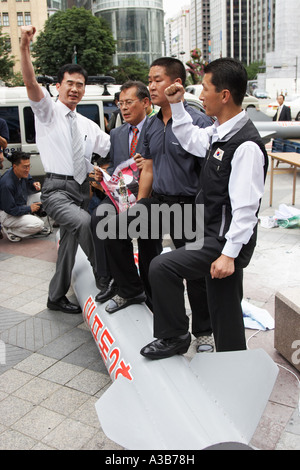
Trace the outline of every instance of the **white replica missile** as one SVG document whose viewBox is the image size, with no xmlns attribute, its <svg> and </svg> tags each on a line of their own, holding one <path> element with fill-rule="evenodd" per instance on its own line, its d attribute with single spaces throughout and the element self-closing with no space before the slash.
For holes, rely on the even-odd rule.
<svg viewBox="0 0 300 470">
<path fill-rule="evenodd" d="M 179 355 L 166 359 L 152 361 L 140 355 L 140 349 L 153 340 L 152 312 L 143 304 L 130 306 L 111 315 L 105 311 L 105 304 L 96 303 L 94 297 L 97 293 L 92 270 L 81 248 L 79 247 L 74 268 L 72 283 L 75 293 L 83 311 L 83 317 L 90 329 L 113 383 L 96 404 L 96 410 L 103 430 L 108 437 L 126 449 L 137 450 L 200 450 L 222 443 L 233 443 L 238 446 L 248 446 L 262 415 L 276 380 L 278 368 L 264 350 L 254 350 L 220 353 L 198 353 L 190 362 L 185 356 Z"/>
<path fill-rule="evenodd" d="M 291 121 L 287 122 L 283 121 L 253 121 L 253 122 L 260 134 L 264 142 L 268 142 L 271 138 L 292 139 L 300 139 L 300 122 L 296 121 Z"/>
</svg>

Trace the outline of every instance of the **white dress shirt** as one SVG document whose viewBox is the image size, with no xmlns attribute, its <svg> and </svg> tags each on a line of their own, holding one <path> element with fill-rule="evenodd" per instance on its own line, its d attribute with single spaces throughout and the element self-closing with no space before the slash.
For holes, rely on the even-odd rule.
<svg viewBox="0 0 300 470">
<path fill-rule="evenodd" d="M 264 192 L 264 165 L 265 161 L 263 153 L 257 144 L 250 141 L 246 141 L 237 148 L 234 154 L 231 164 L 231 172 L 229 180 L 229 194 L 232 210 L 232 220 L 228 231 L 225 236 L 226 240 L 222 253 L 233 258 L 237 257 L 243 245 L 247 244 L 252 234 L 257 221 L 256 213 L 258 209 L 260 200 Z M 212 136 L 212 143 L 223 138 L 231 131 L 238 121 L 245 116 L 245 110 L 221 125 L 217 121 L 210 127 L 201 129 L 193 125 L 190 115 L 184 110 L 182 103 L 177 103 L 172 105 L 173 131 L 183 148 L 194 155 L 204 158 L 210 143 L 210 139 Z"/>
<path fill-rule="evenodd" d="M 74 175 L 73 166 L 71 128 L 71 120 L 69 116 L 70 109 L 59 100 L 53 101 L 46 89 L 43 88 L 44 97 L 40 102 L 29 101 L 35 115 L 36 137 L 36 141 L 40 154 L 43 166 L 46 173 L 54 173 L 72 176 Z M 102 131 L 96 123 L 76 112 L 78 121 L 78 126 L 84 142 L 84 155 L 87 160 L 91 161 L 93 151 L 102 157 L 106 156 L 110 148 L 110 140 L 109 135 Z"/>
</svg>

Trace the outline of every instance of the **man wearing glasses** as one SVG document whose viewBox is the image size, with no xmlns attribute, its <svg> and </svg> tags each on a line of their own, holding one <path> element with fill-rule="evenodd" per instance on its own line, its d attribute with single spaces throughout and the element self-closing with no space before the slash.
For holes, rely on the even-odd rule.
<svg viewBox="0 0 300 470">
<path fill-rule="evenodd" d="M 138 81 L 128 81 L 121 86 L 120 93 L 120 100 L 118 105 L 122 114 L 124 124 L 116 128 L 111 130 L 110 135 L 111 142 L 110 157 L 111 162 L 106 171 L 111 175 L 119 164 L 131 158 L 142 149 L 147 120 L 146 111 L 150 103 L 150 96 L 146 85 Z M 100 291 L 94 299 L 99 302 L 103 302 L 109 299 L 116 294 L 116 285 L 111 275 L 105 252 L 104 241 L 97 236 L 97 225 L 102 220 L 103 206 L 108 204 L 112 214 L 116 214 L 116 210 L 108 195 L 95 210 L 92 215 L 92 228 L 96 254 L 97 262 L 97 276 L 99 280 L 99 285 Z M 143 264 L 143 258 L 140 259 L 141 268 Z M 98 180 L 102 179 L 102 172 L 99 176 Z"/>
</svg>

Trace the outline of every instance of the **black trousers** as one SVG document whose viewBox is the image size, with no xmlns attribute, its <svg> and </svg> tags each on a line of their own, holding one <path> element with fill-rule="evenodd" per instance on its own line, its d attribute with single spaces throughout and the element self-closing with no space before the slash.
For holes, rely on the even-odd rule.
<svg viewBox="0 0 300 470">
<path fill-rule="evenodd" d="M 155 232 L 157 239 L 153 238 L 153 216 L 151 219 L 151 205 L 159 206 L 163 202 L 154 197 L 151 198 L 140 200 L 134 207 L 112 219 L 109 220 L 106 228 L 109 236 L 105 241 L 105 245 L 110 271 L 118 286 L 120 296 L 127 298 L 133 297 L 145 291 L 148 299 L 147 304 L 153 311 L 152 298 L 152 288 L 149 279 L 149 267 L 152 260 L 157 257 L 160 258 L 162 249 L 161 238 L 163 234 L 163 221 L 161 218 L 159 226 Z M 198 276 L 193 279 L 188 280 L 187 285 L 188 296 L 192 312 L 192 333 L 196 336 L 207 333 L 212 331 L 207 300 L 206 285 L 205 279 Z M 126 238 L 121 239 L 120 234 L 120 226 L 127 228 L 136 221 L 136 212 L 142 204 L 147 210 L 147 220 L 144 225 L 148 224 L 148 237 L 137 237 L 139 254 L 139 275 L 134 261 L 133 252 L 132 239 L 129 232 Z M 177 238 L 175 219 L 171 219 L 170 234 L 176 249 L 184 247 L 187 241 L 184 236 Z M 164 282 L 160 287 L 163 289 Z M 173 205 L 170 201 L 169 205 Z"/>
<path fill-rule="evenodd" d="M 151 283 L 154 319 L 154 336 L 158 338 L 165 338 L 177 336 L 184 334 L 188 331 L 189 323 L 185 312 L 183 279 L 192 280 L 201 277 L 206 280 L 208 303 L 213 333 L 217 351 L 229 351 L 246 349 L 245 335 L 241 303 L 243 296 L 243 263 L 237 260 L 234 274 L 224 279 L 211 279 L 210 272 L 211 263 L 220 256 L 223 244 L 212 238 L 205 238 L 203 247 L 199 248 L 191 246 L 187 249 L 183 247 L 169 253 L 163 254 L 152 261 L 149 272 L 149 278 Z"/>
<path fill-rule="evenodd" d="M 105 205 L 109 205 L 112 215 L 116 215 L 117 211 L 110 198 L 107 196 L 102 201 L 99 206 L 94 209 L 91 215 L 91 226 L 95 248 L 97 278 L 111 276 L 110 272 L 106 257 L 104 241 L 97 236 L 97 226 L 105 216 L 102 209 Z"/>
</svg>

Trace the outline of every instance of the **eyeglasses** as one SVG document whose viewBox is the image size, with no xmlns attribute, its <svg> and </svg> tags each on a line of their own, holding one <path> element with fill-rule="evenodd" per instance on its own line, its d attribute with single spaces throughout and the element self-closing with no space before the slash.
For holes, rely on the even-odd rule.
<svg viewBox="0 0 300 470">
<path fill-rule="evenodd" d="M 118 103 L 118 107 L 121 108 L 125 106 L 127 107 L 131 107 L 135 101 L 140 101 L 137 99 L 135 100 L 129 100 L 121 101 Z"/>
</svg>

